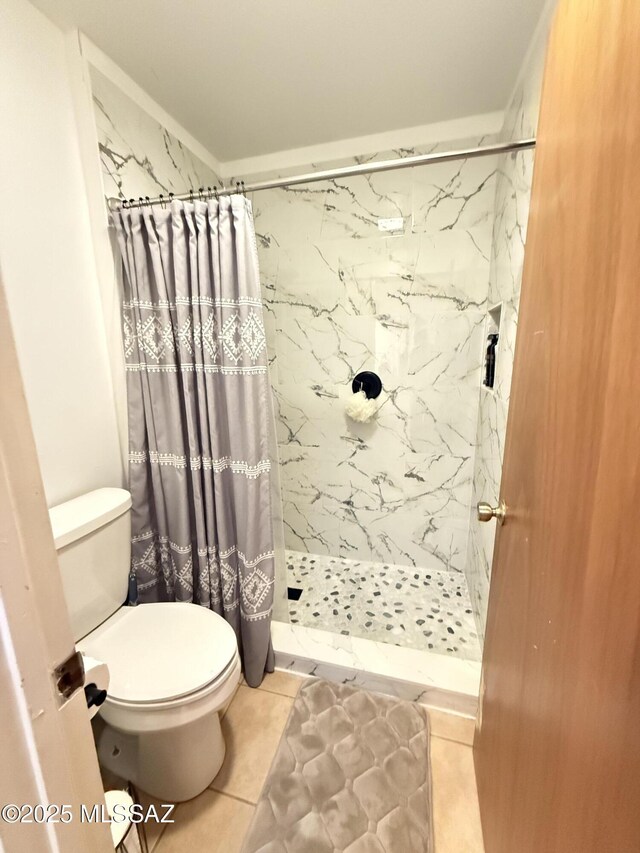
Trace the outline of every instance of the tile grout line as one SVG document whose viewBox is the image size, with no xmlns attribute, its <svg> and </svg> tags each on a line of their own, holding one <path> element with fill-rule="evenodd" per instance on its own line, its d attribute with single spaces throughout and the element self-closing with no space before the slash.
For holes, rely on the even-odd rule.
<svg viewBox="0 0 640 853">
<path fill-rule="evenodd" d="M 295 700 L 296 696 L 292 696 L 289 694 L 279 692 L 274 690 L 269 690 L 268 688 L 264 688 L 260 687 L 262 688 L 257 688 L 272 695 L 276 695 L 293 700 Z"/>
<path fill-rule="evenodd" d="M 432 732 L 430 732 L 430 738 L 434 738 L 440 740 L 444 740 L 451 743 L 455 743 L 473 749 L 473 743 L 468 743 L 464 741 L 459 740 L 455 738 L 444 735 L 435 734 Z"/>
<path fill-rule="evenodd" d="M 224 792 L 215 789 L 210 786 L 204 791 L 209 791 L 214 794 L 228 798 L 249 806 L 255 811 L 257 804 L 243 798 Z M 159 853 L 159 847 L 164 836 L 167 830 L 167 826 L 164 826 L 161 831 L 153 846 L 149 848 L 149 853 Z M 184 803 L 178 803 L 176 806 L 176 817 L 179 813 L 178 809 Z M 176 824 L 178 824 L 178 820 L 176 818 Z"/>
<path fill-rule="evenodd" d="M 235 800 L 242 803 L 250 806 L 254 809 L 257 805 L 257 801 L 252 803 L 251 801 L 233 794 L 227 792 L 221 791 L 210 786 L 207 790 L 211 791 L 213 793 L 221 795 Z"/>
<path fill-rule="evenodd" d="M 160 832 L 153 845 L 149 847 L 149 853 L 155 853 L 158 849 L 162 839 L 167 829 L 167 825 L 162 827 Z M 176 813 L 177 815 L 177 808 Z"/>
</svg>

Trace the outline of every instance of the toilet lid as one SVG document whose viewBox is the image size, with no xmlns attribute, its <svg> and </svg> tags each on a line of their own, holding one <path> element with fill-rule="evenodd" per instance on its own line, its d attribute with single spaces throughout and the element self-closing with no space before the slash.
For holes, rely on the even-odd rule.
<svg viewBox="0 0 640 853">
<path fill-rule="evenodd" d="M 238 649 L 234 630 L 221 616 L 201 606 L 187 603 L 156 603 L 122 608 L 78 644 L 78 648 L 84 653 L 106 663 L 110 673 L 109 696 L 119 701 L 137 703 L 166 701 L 195 692 L 216 679 L 230 663 Z"/>
</svg>

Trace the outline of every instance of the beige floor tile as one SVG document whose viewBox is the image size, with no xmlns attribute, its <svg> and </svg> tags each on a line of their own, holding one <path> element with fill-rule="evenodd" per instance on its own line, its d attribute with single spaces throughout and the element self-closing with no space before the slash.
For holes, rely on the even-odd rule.
<svg viewBox="0 0 640 853">
<path fill-rule="evenodd" d="M 226 714 L 240 686 L 246 685 L 246 683 L 242 675 L 231 697 L 226 704 L 219 713 L 221 721 Z"/>
<path fill-rule="evenodd" d="M 431 735 L 468 745 L 472 745 L 475 731 L 475 719 L 445 712 L 437 709 L 428 708 Z"/>
<path fill-rule="evenodd" d="M 153 821 L 147 821 L 144 825 L 149 853 L 156 851 L 158 842 L 164 831 L 170 824 L 164 824 Z M 160 807 L 164 804 L 142 791 L 138 791 L 140 803 L 147 809 L 150 804 L 156 806 L 157 811 L 160 816 L 164 815 L 165 809 Z M 170 817 L 175 819 L 177 809 L 174 810 Z M 135 826 L 133 830 L 135 833 Z"/>
<path fill-rule="evenodd" d="M 256 803 L 282 734 L 293 702 L 292 698 L 262 690 L 240 686 L 222 722 L 222 727 L 227 749 L 225 761 L 220 772 L 210 787 L 215 790 L 234 796 L 252 803 Z"/>
<path fill-rule="evenodd" d="M 195 799 L 179 805 L 175 812 L 175 823 L 167 827 L 153 853 L 183 853 L 188 850 L 194 853 L 239 853 L 253 813 L 254 807 L 238 800 L 213 791 L 207 790 Z"/>
<path fill-rule="evenodd" d="M 276 670 L 272 673 L 266 674 L 259 688 L 273 693 L 295 698 L 301 685 L 309 677 L 296 675 L 285 671 Z"/>
<path fill-rule="evenodd" d="M 435 841 L 435 853 L 484 853 L 472 750 L 469 746 L 436 737 L 431 737 L 431 752 Z"/>
</svg>

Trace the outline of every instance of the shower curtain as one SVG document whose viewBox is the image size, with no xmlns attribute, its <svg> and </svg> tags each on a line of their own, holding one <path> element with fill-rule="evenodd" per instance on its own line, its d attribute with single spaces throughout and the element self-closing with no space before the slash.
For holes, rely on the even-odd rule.
<svg viewBox="0 0 640 853">
<path fill-rule="evenodd" d="M 274 593 L 274 541 L 271 500 L 271 399 L 255 237 L 250 200 L 236 194 L 216 200 L 119 210 L 112 215 L 124 269 L 123 331 L 128 393 L 130 490 L 132 494 L 132 563 L 141 602 L 170 601 L 196 602 L 224 616 L 236 632 L 248 685 L 258 686 L 265 671 L 273 671 L 270 625 Z"/>
</svg>

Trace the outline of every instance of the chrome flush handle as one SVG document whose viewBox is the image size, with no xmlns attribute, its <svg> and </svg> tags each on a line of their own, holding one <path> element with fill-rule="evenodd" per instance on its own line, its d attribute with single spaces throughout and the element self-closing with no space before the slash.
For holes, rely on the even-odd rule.
<svg viewBox="0 0 640 853">
<path fill-rule="evenodd" d="M 501 501 L 498 506 L 492 507 L 489 503 L 481 501 L 477 505 L 477 517 L 480 522 L 488 522 L 494 518 L 496 518 L 499 524 L 503 524 L 506 518 L 507 508 L 505 502 Z"/>
</svg>

